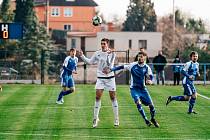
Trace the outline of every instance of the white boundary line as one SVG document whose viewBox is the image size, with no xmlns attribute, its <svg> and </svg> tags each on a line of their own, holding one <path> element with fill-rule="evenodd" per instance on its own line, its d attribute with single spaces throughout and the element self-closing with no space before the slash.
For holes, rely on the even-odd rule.
<svg viewBox="0 0 210 140">
<path fill-rule="evenodd" d="M 119 136 L 113 136 L 115 137 L 109 136 L 97 136 L 81 135 L 75 135 L 77 136 L 69 135 L 61 135 L 51 134 L 53 135 L 47 134 L 30 134 L 32 133 L 25 134 L 27 133 L 23 134 L 15 133 L 0 132 L 0 135 L 21 136 L 37 136 L 52 137 L 61 137 L 59 136 L 64 137 L 79 138 L 93 138 L 108 139 L 114 139 L 112 138 L 119 139 L 135 139 L 138 137 L 131 137 L 121 136 L 123 137 Z M 157 140 L 155 139 L 169 140 L 167 139 L 171 140 L 184 139 L 182 138 L 172 138 L 168 137 L 162 138 L 164 137 L 159 138 L 155 137 L 157 138 L 145 138 L 139 137 L 139 139 L 149 139 L 154 140 L 152 139 Z M 184 136 L 186 136 L 185 134 Z"/>
<path fill-rule="evenodd" d="M 81 107 L 82 106 L 78 107 L 70 107 L 59 105 L 59 107 L 47 107 L 47 109 L 59 109 L 60 108 L 69 110 L 74 109 L 80 109 L 89 108 L 93 108 L 93 106 L 89 106 Z M 8 108 L 6 109 L 17 110 L 36 110 L 41 108 L 33 108 L 27 107 L 29 108 L 22 108 L 14 107 L 12 108 Z M 129 108 L 132 106 L 119 106 L 119 108 Z M 100 108 L 110 108 L 113 106 L 103 106 Z M 157 108 L 164 108 L 167 106 L 154 106 Z M 185 104 L 184 106 L 179 106 L 180 109 L 181 108 L 186 108 Z M 170 106 L 170 108 L 177 108 L 178 106 Z M 209 108 L 210 106 L 200 106 L 202 107 L 206 108 L 205 107 Z M 196 106 L 198 106 L 197 104 Z"/>
<path fill-rule="evenodd" d="M 210 100 L 210 98 L 206 96 L 199 94 L 198 95 L 208 100 Z"/>
</svg>

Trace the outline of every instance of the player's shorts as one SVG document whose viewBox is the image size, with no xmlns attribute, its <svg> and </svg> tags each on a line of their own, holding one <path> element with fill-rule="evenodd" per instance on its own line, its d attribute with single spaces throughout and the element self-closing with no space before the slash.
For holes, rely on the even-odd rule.
<svg viewBox="0 0 210 140">
<path fill-rule="evenodd" d="M 100 78 L 97 78 L 96 85 L 95 84 L 95 89 L 103 89 L 109 91 L 116 91 L 116 88 L 115 77 L 107 79 Z"/>
<path fill-rule="evenodd" d="M 191 95 L 196 93 L 196 89 L 194 85 L 192 84 L 183 84 L 184 90 L 184 95 L 191 96 Z"/>
<path fill-rule="evenodd" d="M 72 76 L 73 75 L 64 75 L 63 77 L 62 75 L 61 82 L 61 86 L 64 87 L 68 87 L 69 88 L 74 87 L 74 80 Z"/>
<path fill-rule="evenodd" d="M 151 97 L 149 94 L 148 90 L 146 88 L 142 89 L 133 87 L 134 88 L 130 88 L 131 95 L 134 101 L 135 102 L 139 100 L 139 98 L 143 105 L 144 104 L 146 106 L 150 105 L 148 104 L 153 104 Z"/>
</svg>

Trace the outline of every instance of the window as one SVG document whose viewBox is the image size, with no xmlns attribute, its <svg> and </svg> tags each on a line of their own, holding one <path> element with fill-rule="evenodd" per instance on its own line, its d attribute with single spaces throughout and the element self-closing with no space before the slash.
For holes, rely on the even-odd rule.
<svg viewBox="0 0 210 140">
<path fill-rule="evenodd" d="M 110 48 L 114 49 L 114 40 L 110 40 L 109 44 Z"/>
<path fill-rule="evenodd" d="M 73 15 L 72 8 L 64 8 L 64 17 L 71 17 Z"/>
<path fill-rule="evenodd" d="M 129 40 L 129 49 L 132 49 L 132 40 Z"/>
<path fill-rule="evenodd" d="M 140 50 L 140 48 L 144 48 L 146 51 L 147 47 L 147 40 L 139 40 L 138 46 Z"/>
<path fill-rule="evenodd" d="M 71 39 L 71 48 L 76 48 L 76 39 Z"/>
<path fill-rule="evenodd" d="M 73 30 L 70 28 L 72 28 L 71 25 L 64 25 L 64 30 L 69 31 Z"/>
<path fill-rule="evenodd" d="M 51 11 L 51 16 L 60 16 L 60 8 L 52 8 Z"/>
</svg>

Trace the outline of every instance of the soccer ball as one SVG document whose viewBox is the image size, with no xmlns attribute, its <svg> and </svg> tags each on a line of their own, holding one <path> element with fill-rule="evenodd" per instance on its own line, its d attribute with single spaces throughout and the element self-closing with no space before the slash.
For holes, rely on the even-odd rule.
<svg viewBox="0 0 210 140">
<path fill-rule="evenodd" d="M 92 18 L 92 22 L 94 26 L 99 26 L 102 22 L 102 18 L 99 16 L 97 15 Z"/>
</svg>

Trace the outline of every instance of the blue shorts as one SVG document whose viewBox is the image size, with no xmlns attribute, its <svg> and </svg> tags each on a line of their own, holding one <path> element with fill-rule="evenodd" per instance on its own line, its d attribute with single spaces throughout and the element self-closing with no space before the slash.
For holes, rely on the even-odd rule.
<svg viewBox="0 0 210 140">
<path fill-rule="evenodd" d="M 142 89 L 136 88 L 130 88 L 131 95 L 134 101 L 135 102 L 139 100 L 139 98 L 143 105 L 144 104 L 146 106 L 150 105 L 148 104 L 153 104 L 151 97 L 149 94 L 148 90 L 146 88 Z"/>
<path fill-rule="evenodd" d="M 61 86 L 64 87 L 68 87 L 69 88 L 74 87 L 74 80 L 72 76 L 73 75 L 63 75 L 61 79 Z"/>
<path fill-rule="evenodd" d="M 184 95 L 191 96 L 191 95 L 196 93 L 196 89 L 194 85 L 192 84 L 183 84 L 184 90 Z"/>
</svg>

